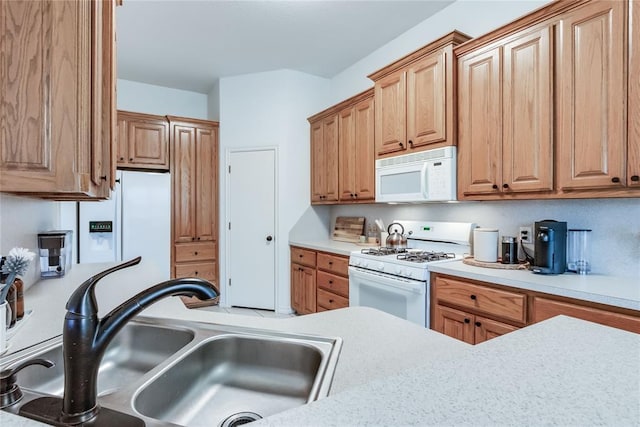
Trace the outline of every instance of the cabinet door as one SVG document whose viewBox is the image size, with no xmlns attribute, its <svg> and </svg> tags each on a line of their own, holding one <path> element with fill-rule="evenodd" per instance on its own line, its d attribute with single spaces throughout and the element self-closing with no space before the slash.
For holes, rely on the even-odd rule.
<svg viewBox="0 0 640 427">
<path fill-rule="evenodd" d="M 340 201 L 354 201 L 356 192 L 356 169 L 358 165 L 357 160 L 357 150 L 355 136 L 355 108 L 351 107 L 344 110 L 339 113 L 339 182 L 339 197 Z"/>
<path fill-rule="evenodd" d="M 96 197 L 108 197 L 112 179 L 111 144 L 115 135 L 112 121 L 114 84 L 112 68 L 115 56 L 112 19 L 114 11 L 112 2 L 43 1 L 25 2 L 2 1 L 0 5 L 0 19 L 2 31 L 0 74 L 2 101 L 0 105 L 2 128 L 0 135 L 0 189 L 4 192 L 39 193 L 38 195 L 69 200 Z"/>
<path fill-rule="evenodd" d="M 409 148 L 420 147 L 439 142 L 445 141 L 447 137 L 446 120 L 447 105 L 446 96 L 445 52 L 438 52 L 419 61 L 410 67 L 407 71 L 407 136 Z"/>
<path fill-rule="evenodd" d="M 504 191 L 549 191 L 553 189 L 553 181 L 552 70 L 551 27 L 544 27 L 533 32 L 527 32 L 504 45 L 503 52 L 503 182 L 499 183 Z"/>
<path fill-rule="evenodd" d="M 406 73 L 403 71 L 399 71 L 377 81 L 374 88 L 376 102 L 375 107 L 375 138 L 376 152 L 377 156 L 393 153 L 401 152 L 407 149 L 406 140 Z"/>
<path fill-rule="evenodd" d="M 326 188 L 326 176 L 324 172 L 325 166 L 325 154 L 323 132 L 323 124 L 322 119 L 311 124 L 311 133 L 310 137 L 311 153 L 311 202 L 319 202 L 323 201 L 325 188 Z"/>
<path fill-rule="evenodd" d="M 629 38 L 632 47 L 629 51 L 628 94 L 628 146 L 627 169 L 627 185 L 631 187 L 640 188 L 640 78 L 640 48 L 637 44 L 640 39 L 640 2 L 631 2 L 630 19 L 631 24 L 629 28 L 630 33 Z"/>
<path fill-rule="evenodd" d="M 291 304 L 293 309 L 299 314 L 307 314 L 316 312 L 316 274 L 315 269 L 291 263 Z"/>
<path fill-rule="evenodd" d="M 338 129 L 338 115 L 336 114 L 324 120 L 323 125 L 324 154 L 325 164 L 326 184 L 324 201 L 338 201 Z"/>
<path fill-rule="evenodd" d="M 373 200 L 375 197 L 375 149 L 374 126 L 374 98 L 369 98 L 357 104 L 354 109 L 355 117 L 355 150 L 356 158 L 354 179 L 355 177 L 355 200 Z"/>
<path fill-rule="evenodd" d="M 194 205 L 195 225 L 195 239 L 198 241 L 214 241 L 216 236 L 217 198 L 217 129 L 213 128 L 197 128 L 196 131 L 195 157 L 196 161 L 195 174 L 195 191 L 192 196 L 195 201 Z"/>
<path fill-rule="evenodd" d="M 436 304 L 434 311 L 434 330 L 456 339 L 466 342 L 470 344 L 474 344 L 474 327 L 473 320 L 474 316 L 465 312 Z"/>
<path fill-rule="evenodd" d="M 502 183 L 502 138 L 501 134 L 502 124 L 501 67 L 501 47 L 497 47 L 459 58 L 459 89 L 458 134 L 459 156 L 458 178 L 460 182 L 458 191 L 461 196 L 466 195 L 498 192 L 498 183 Z"/>
<path fill-rule="evenodd" d="M 174 243 L 195 241 L 196 230 L 194 209 L 195 203 L 195 189 L 196 185 L 195 178 L 196 163 L 195 158 L 195 140 L 196 129 L 192 127 L 173 124 L 171 128 L 172 132 L 172 145 L 173 149 L 172 162 L 173 197 L 173 219 Z"/>
<path fill-rule="evenodd" d="M 480 343 L 516 330 L 518 329 L 517 327 L 490 319 L 478 316 L 475 316 L 474 322 L 475 332 L 475 345 Z"/>
<path fill-rule="evenodd" d="M 558 122 L 558 163 L 559 187 L 564 190 L 598 188 L 614 188 L 626 185 L 626 133 L 625 110 L 626 100 L 625 25 L 625 14 L 626 2 L 620 1 L 592 2 L 576 10 L 561 20 L 557 75 L 558 87 L 560 92 Z"/>
<path fill-rule="evenodd" d="M 130 121 L 128 127 L 128 163 L 133 164 L 162 169 L 168 169 L 168 123 L 165 121 Z"/>
</svg>

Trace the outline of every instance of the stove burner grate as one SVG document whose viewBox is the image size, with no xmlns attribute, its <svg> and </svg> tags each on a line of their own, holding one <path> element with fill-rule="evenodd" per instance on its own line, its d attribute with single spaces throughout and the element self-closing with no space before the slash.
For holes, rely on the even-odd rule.
<svg viewBox="0 0 640 427">
<path fill-rule="evenodd" d="M 386 247 L 380 247 L 376 248 L 370 248 L 362 249 L 361 252 L 362 254 L 369 255 L 379 256 L 392 255 L 406 253 L 408 249 L 401 249 Z"/>
<path fill-rule="evenodd" d="M 438 252 L 428 251 L 421 252 L 411 252 L 399 254 L 397 255 L 397 259 L 400 260 L 419 263 L 420 262 L 425 262 L 442 260 L 449 259 L 453 259 L 457 256 L 453 253 Z"/>
</svg>

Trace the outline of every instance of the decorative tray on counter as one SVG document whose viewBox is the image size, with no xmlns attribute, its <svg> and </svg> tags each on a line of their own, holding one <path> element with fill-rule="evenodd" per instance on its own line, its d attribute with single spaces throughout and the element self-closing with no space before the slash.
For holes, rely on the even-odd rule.
<svg viewBox="0 0 640 427">
<path fill-rule="evenodd" d="M 487 262 L 479 261 L 475 260 L 473 256 L 468 256 L 463 259 L 463 263 L 466 264 L 478 267 L 498 269 L 519 270 L 528 270 L 530 264 L 527 262 L 520 264 L 503 264 L 500 262 Z"/>
</svg>

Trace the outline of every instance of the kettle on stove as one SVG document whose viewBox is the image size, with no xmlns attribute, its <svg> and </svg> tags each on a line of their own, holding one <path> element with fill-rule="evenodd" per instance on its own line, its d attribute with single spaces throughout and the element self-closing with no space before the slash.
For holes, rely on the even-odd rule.
<svg viewBox="0 0 640 427">
<path fill-rule="evenodd" d="M 388 236 L 386 239 L 386 247 L 394 249 L 407 249 L 407 239 L 404 235 L 404 227 L 399 223 L 391 223 L 388 227 L 387 232 L 388 230 Z M 392 233 L 392 226 L 396 225 L 400 227 L 402 231 L 399 233 L 396 228 Z"/>
</svg>

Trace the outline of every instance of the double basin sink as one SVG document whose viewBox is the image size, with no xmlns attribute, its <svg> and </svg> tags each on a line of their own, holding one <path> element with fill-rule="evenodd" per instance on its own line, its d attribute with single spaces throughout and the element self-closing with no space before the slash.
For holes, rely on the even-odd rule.
<svg viewBox="0 0 640 427">
<path fill-rule="evenodd" d="M 98 378 L 98 402 L 102 406 L 137 417 L 148 426 L 212 426 L 233 427 L 295 407 L 326 396 L 330 387 L 342 342 L 339 338 L 327 338 L 211 324 L 139 317 L 124 327 L 116 336 L 107 349 L 101 363 Z M 27 400 L 46 395 L 63 396 L 63 367 L 62 344 L 60 336 L 26 352 L 17 353 L 20 361 L 32 358 L 44 358 L 56 363 L 51 369 L 33 365 L 18 373 L 18 384 L 25 393 L 25 400 L 9 410 L 16 413 Z"/>
</svg>

